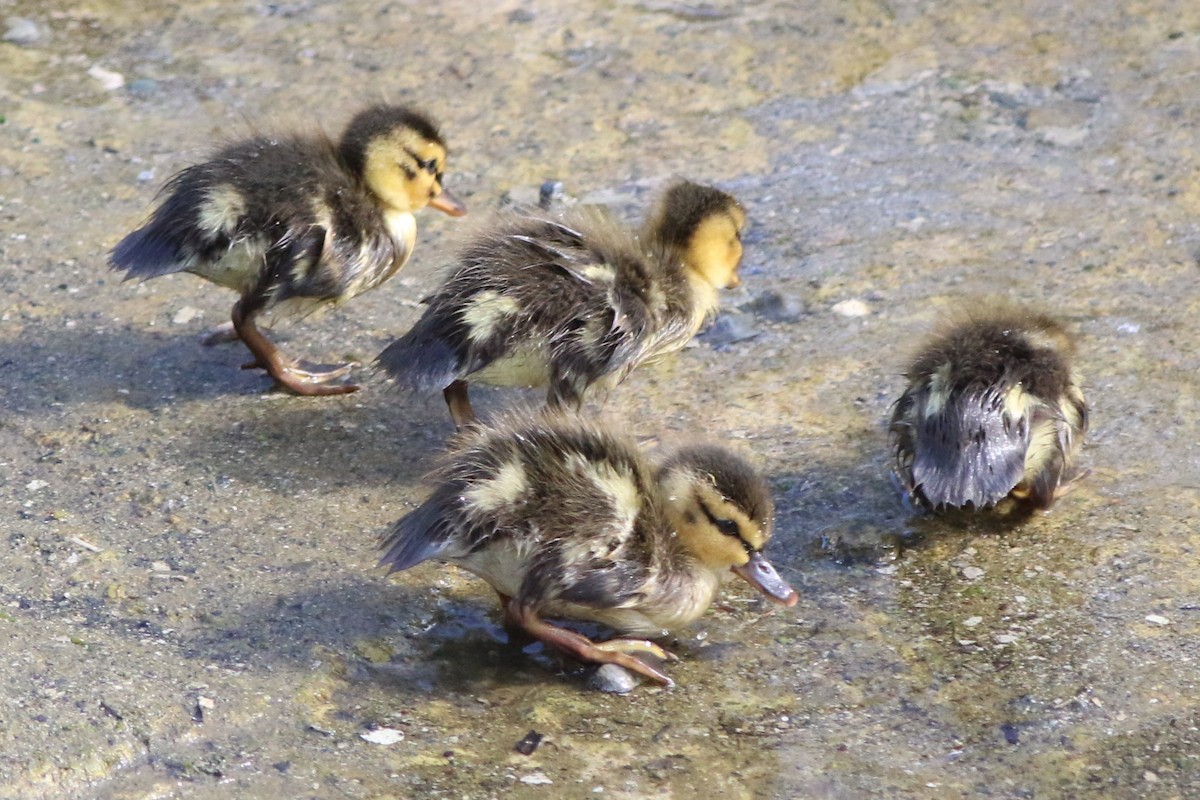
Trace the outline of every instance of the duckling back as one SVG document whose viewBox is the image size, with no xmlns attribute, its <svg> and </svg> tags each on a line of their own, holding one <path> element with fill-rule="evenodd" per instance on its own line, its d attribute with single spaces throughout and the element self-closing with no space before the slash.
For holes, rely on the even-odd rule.
<svg viewBox="0 0 1200 800">
<path fill-rule="evenodd" d="M 550 384 L 550 404 L 577 403 L 587 387 L 614 371 L 618 380 L 648 352 L 683 345 L 691 335 L 685 311 L 688 289 L 680 269 L 658 265 L 640 249 L 635 238 L 604 214 L 577 210 L 563 219 L 507 214 L 461 251 L 457 266 L 427 301 L 428 309 L 410 331 L 383 351 L 377 362 L 405 388 L 431 393 L 469 375 L 495 385 L 536 386 Z"/>
<path fill-rule="evenodd" d="M 891 430 L 896 449 L 895 471 L 915 501 L 928 508 L 989 508 L 1010 495 L 1031 506 L 1045 508 L 1052 503 L 1063 482 L 1070 478 L 1079 442 L 1087 426 L 1087 407 L 1069 363 L 1073 348 L 1063 327 L 1047 317 L 1009 312 L 962 319 L 931 340 L 918 355 L 908 371 L 909 386 L 894 407 Z"/>
<path fill-rule="evenodd" d="M 382 563 L 393 573 L 432 558 L 453 561 L 484 578 L 499 592 L 512 596 L 535 585 L 542 601 L 617 606 L 634 597 L 650 564 L 669 554 L 649 541 L 651 531 L 666 527 L 652 473 L 631 443 L 587 421 L 548 414 L 532 417 L 506 416 L 487 427 L 470 427 L 460 435 L 431 479 L 436 488 L 421 506 L 397 522 L 384 538 Z"/>
<path fill-rule="evenodd" d="M 146 279 L 187 270 L 240 293 L 273 284 L 275 294 L 334 297 L 345 292 L 346 275 L 335 269 L 316 270 L 326 255 L 325 264 L 354 264 L 362 252 L 372 253 L 371 264 L 356 265 L 373 272 L 392 264 L 396 252 L 389 236 L 383 235 L 383 217 L 338 162 L 332 144 L 324 139 L 258 137 L 228 146 L 209 161 L 184 169 L 163 187 L 160 203 L 145 225 L 123 238 L 111 253 L 110 264 L 132 278 Z M 327 234 L 337 232 L 332 242 L 338 252 L 326 253 Z"/>
</svg>

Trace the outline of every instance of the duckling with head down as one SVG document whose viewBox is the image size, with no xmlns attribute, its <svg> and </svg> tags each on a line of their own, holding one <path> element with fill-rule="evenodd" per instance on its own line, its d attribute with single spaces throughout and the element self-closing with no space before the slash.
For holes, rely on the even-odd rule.
<svg viewBox="0 0 1200 800">
<path fill-rule="evenodd" d="M 543 619 L 550 616 L 598 622 L 629 635 L 656 637 L 698 619 L 714 600 L 721 580 L 733 571 L 779 603 L 791 607 L 798 598 L 761 553 L 772 534 L 773 506 L 765 480 L 737 454 L 717 446 L 688 446 L 656 466 L 650 465 L 633 443 L 580 416 L 547 412 L 532 418 L 505 417 L 491 426 L 465 427 L 436 475 L 436 488 L 423 504 L 396 523 L 383 539 L 383 563 L 394 573 L 432 558 L 453 563 L 485 579 L 499 595 L 508 625 L 587 663 L 614 663 L 670 686 L 671 679 L 633 654 L 648 653 L 664 659 L 674 658 L 657 645 L 646 640 L 619 638 L 599 643 Z"/>
<path fill-rule="evenodd" d="M 333 382 L 347 374 L 353 365 L 307 368 L 283 355 L 254 324 L 258 314 L 284 303 L 296 309 L 343 302 L 384 282 L 406 263 L 416 243 L 413 213 L 428 205 L 458 217 L 466 208 L 442 186 L 447 147 L 434 124 L 426 116 L 404 107 L 379 105 L 356 114 L 336 143 L 324 137 L 256 137 L 224 147 L 211 160 L 182 170 L 163 187 L 161 201 L 146 223 L 117 244 L 110 256 L 111 267 L 125 271 L 127 278 L 146 279 L 180 271 L 193 273 L 242 295 L 232 310 L 233 330 L 255 357 L 246 367 L 262 367 L 282 386 L 302 396 L 355 392 L 357 385 Z"/>
<path fill-rule="evenodd" d="M 1076 457 L 1088 424 L 1088 410 L 1078 379 L 1070 364 L 1075 345 L 1063 326 L 1049 317 L 1003 308 L 954 319 L 921 349 L 906 374 L 910 384 L 895 405 L 890 428 L 895 448 L 895 473 L 911 500 L 930 511 L 958 508 L 987 509 L 1010 497 L 1021 510 L 1045 509 L 1074 486 Z"/>
<path fill-rule="evenodd" d="M 417 391 L 443 391 L 453 419 L 460 427 L 474 420 L 466 380 L 506 386 L 548 386 L 548 405 L 577 407 L 592 384 L 615 385 L 641 362 L 681 349 L 718 309 L 717 289 L 737 287 L 746 212 L 732 196 L 715 188 L 684 181 L 669 187 L 637 236 L 597 210 L 568 210 L 560 217 L 509 212 L 464 247 L 457 266 L 427 301 L 429 307 L 410 331 L 384 349 L 377 362 L 404 387 Z"/>
</svg>

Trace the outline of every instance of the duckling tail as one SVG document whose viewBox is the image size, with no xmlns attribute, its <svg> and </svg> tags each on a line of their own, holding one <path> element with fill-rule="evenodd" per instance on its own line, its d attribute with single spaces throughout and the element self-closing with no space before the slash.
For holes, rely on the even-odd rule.
<svg viewBox="0 0 1200 800">
<path fill-rule="evenodd" d="M 427 326 L 422 318 L 413 329 L 386 347 L 376 359 L 376 366 L 383 369 L 401 387 L 414 393 L 431 394 L 444 389 L 461 376 L 459 357 L 455 347 Z"/>
<path fill-rule="evenodd" d="M 445 516 L 444 504 L 437 494 L 419 507 L 395 523 L 391 529 L 381 537 L 380 546 L 385 551 L 378 565 L 387 567 L 388 574 L 407 569 L 444 552 L 449 547 L 450 539 L 442 523 Z"/>
<path fill-rule="evenodd" d="M 125 271 L 127 280 L 135 278 L 144 280 L 184 270 L 186 266 L 186 262 L 179 250 L 178 243 L 165 233 L 153 221 L 145 226 L 134 231 L 123 238 L 112 251 L 109 257 L 109 264 L 111 268 Z"/>
</svg>

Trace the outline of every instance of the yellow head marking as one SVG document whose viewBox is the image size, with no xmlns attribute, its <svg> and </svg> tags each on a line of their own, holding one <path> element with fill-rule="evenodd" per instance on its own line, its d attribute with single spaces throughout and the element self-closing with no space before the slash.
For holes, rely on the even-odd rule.
<svg viewBox="0 0 1200 800">
<path fill-rule="evenodd" d="M 722 572 L 732 567 L 745 565 L 750 559 L 750 550 L 761 550 L 770 534 L 742 509 L 720 494 L 706 476 L 682 472 L 670 475 L 664 485 L 668 498 L 670 516 L 681 543 L 700 563 L 716 572 Z"/>
<path fill-rule="evenodd" d="M 739 206 L 733 206 L 727 210 L 710 215 L 700 222 L 688 242 L 684 256 L 686 266 L 712 286 L 718 288 L 733 288 L 741 284 L 737 272 L 743 253 L 740 235 L 745 222 L 745 213 Z"/>
<path fill-rule="evenodd" d="M 442 178 L 446 161 L 446 150 L 441 144 L 426 139 L 410 128 L 400 127 L 371 139 L 365 148 L 364 180 L 371 191 L 389 208 L 399 211 L 412 212 L 423 208 L 442 193 Z"/>
</svg>

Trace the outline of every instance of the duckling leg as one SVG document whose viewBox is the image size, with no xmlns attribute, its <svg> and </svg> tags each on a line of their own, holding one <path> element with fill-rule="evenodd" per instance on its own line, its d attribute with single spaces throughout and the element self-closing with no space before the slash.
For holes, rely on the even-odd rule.
<svg viewBox="0 0 1200 800">
<path fill-rule="evenodd" d="M 636 653 L 638 652 L 650 654 L 664 661 L 679 661 L 678 657 L 663 648 L 657 644 L 648 640 L 618 638 L 595 644 L 598 649 L 608 652 Z"/>
<path fill-rule="evenodd" d="M 351 384 L 330 385 L 325 382 L 339 376 L 326 372 L 315 373 L 300 368 L 281 354 L 277 347 L 258 330 L 253 320 L 259 309 L 256 303 L 244 304 L 245 299 L 235 304 L 232 314 L 233 327 L 239 337 L 255 357 L 255 361 L 247 368 L 260 367 L 266 370 L 278 384 L 299 395 L 329 395 L 350 393 L 358 390 L 359 386 Z M 340 374 L 348 370 L 348 365 Z"/>
<path fill-rule="evenodd" d="M 455 380 L 443 390 L 444 398 L 456 427 L 460 430 L 475 423 L 477 420 L 469 399 L 467 382 L 463 380 Z"/>
<path fill-rule="evenodd" d="M 665 655 L 664 651 L 651 643 L 634 640 L 614 640 L 598 645 L 583 635 L 552 624 L 540 618 L 536 609 L 529 604 L 515 599 L 507 603 L 506 614 L 510 621 L 536 639 L 560 650 L 583 663 L 612 663 L 656 681 L 670 688 L 674 683 L 668 676 L 627 652 L 621 642 L 631 646 L 626 649 L 638 652 L 654 652 L 643 645 L 656 648 Z"/>
<path fill-rule="evenodd" d="M 509 644 L 523 649 L 535 641 L 528 633 L 511 619 L 507 611 L 512 597 L 495 589 L 501 608 L 504 609 L 503 627 L 508 637 Z"/>
</svg>

